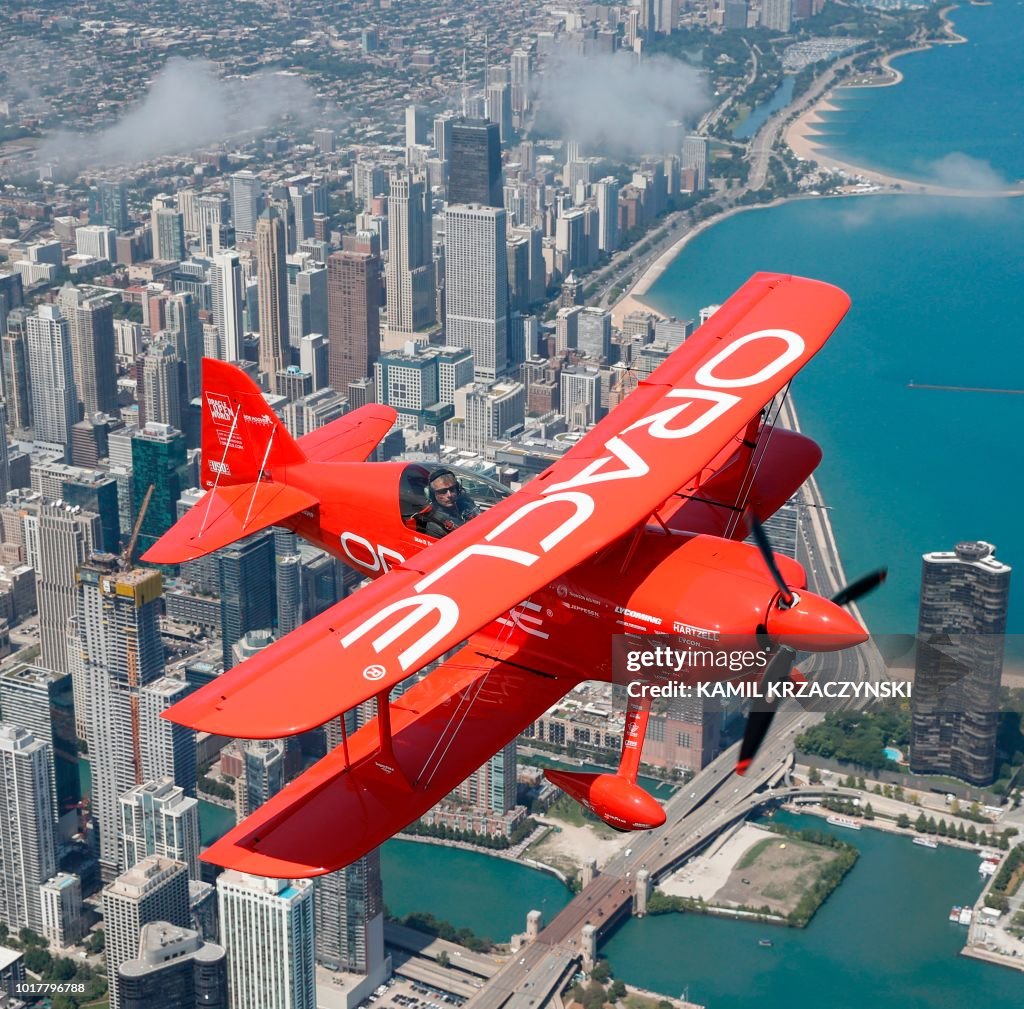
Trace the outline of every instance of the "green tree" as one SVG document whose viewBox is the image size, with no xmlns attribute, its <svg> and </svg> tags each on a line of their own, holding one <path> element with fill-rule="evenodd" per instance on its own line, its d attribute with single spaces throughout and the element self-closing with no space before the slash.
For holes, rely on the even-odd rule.
<svg viewBox="0 0 1024 1009">
<path fill-rule="evenodd" d="M 436 960 L 440 967 L 448 967 L 450 964 L 450 959 L 446 951 L 442 951 L 437 956 Z"/>
<path fill-rule="evenodd" d="M 822 780 L 821 774 L 817 767 L 811 766 L 809 770 L 808 780 L 811 785 L 821 784 Z"/>
<path fill-rule="evenodd" d="M 625 997 L 626 993 L 626 987 L 622 980 L 615 978 L 612 982 L 608 990 L 609 997 L 614 1001 L 618 1001 Z"/>
<path fill-rule="evenodd" d="M 602 984 L 608 981 L 611 976 L 611 970 L 607 960 L 601 959 L 596 963 L 591 971 L 590 975 L 593 980 Z"/>
<path fill-rule="evenodd" d="M 897 818 L 897 826 L 905 829 L 910 827 L 910 821 L 907 814 L 901 812 Z"/>
<path fill-rule="evenodd" d="M 875 817 L 874 811 L 871 803 L 867 802 L 863 808 L 864 818 L 868 820 L 873 820 Z"/>
<path fill-rule="evenodd" d="M 927 820 L 923 812 L 920 812 L 914 823 L 914 829 L 920 833 L 925 833 L 927 830 Z"/>
</svg>

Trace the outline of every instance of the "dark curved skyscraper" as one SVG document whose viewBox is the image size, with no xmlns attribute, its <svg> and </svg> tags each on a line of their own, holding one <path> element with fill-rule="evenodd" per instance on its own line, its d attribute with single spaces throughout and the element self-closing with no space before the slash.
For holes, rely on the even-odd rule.
<svg viewBox="0 0 1024 1009">
<path fill-rule="evenodd" d="M 987 785 L 993 780 L 1002 664 L 1011 568 L 996 559 L 993 545 L 981 541 L 958 543 L 953 551 L 924 554 L 914 688 L 910 769 L 915 773 L 950 774 L 976 785 Z"/>
<path fill-rule="evenodd" d="M 479 204 L 485 206 L 502 207 L 503 203 L 499 124 L 495 122 L 465 119 L 457 121 L 452 129 L 452 139 L 449 166 L 448 204 Z"/>
</svg>

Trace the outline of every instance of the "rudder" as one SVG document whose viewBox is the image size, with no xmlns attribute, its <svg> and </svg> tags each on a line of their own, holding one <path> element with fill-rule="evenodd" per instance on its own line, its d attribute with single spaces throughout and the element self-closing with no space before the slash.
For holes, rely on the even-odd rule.
<svg viewBox="0 0 1024 1009">
<path fill-rule="evenodd" d="M 274 469 L 304 463 L 307 457 L 265 400 L 262 391 L 248 375 L 236 366 L 211 358 L 204 358 L 202 364 L 202 416 L 201 435 L 202 467 L 201 486 L 207 489 L 253 482 L 272 477 Z"/>
</svg>

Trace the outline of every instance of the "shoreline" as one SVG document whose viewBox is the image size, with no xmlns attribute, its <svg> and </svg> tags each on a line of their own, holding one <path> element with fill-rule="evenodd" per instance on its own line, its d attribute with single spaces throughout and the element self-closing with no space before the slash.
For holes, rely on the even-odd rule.
<svg viewBox="0 0 1024 1009">
<path fill-rule="evenodd" d="M 782 142 L 800 160 L 819 162 L 827 158 L 829 166 L 852 177 L 853 181 L 868 182 L 883 188 L 866 192 L 831 194 L 805 194 L 781 197 L 768 203 L 732 207 L 698 223 L 651 263 L 611 307 L 613 326 L 621 328 L 623 317 L 635 311 L 647 312 L 662 318 L 666 317 L 643 299 L 645 295 L 692 239 L 709 228 L 743 211 L 774 207 L 795 199 L 814 199 L 834 196 L 917 195 L 958 198 L 1001 199 L 1024 196 L 1024 184 L 997 190 L 962 189 L 894 175 L 838 159 L 820 152 L 814 138 L 825 113 L 839 110 L 832 102 L 833 92 L 843 87 L 856 88 L 891 87 L 904 81 L 904 74 L 892 65 L 891 61 L 910 53 L 927 50 L 935 46 L 967 43 L 968 39 L 956 32 L 949 15 L 959 4 L 951 4 L 939 11 L 947 35 L 946 39 L 936 39 L 887 54 L 880 59 L 881 65 L 892 74 L 893 79 L 874 84 L 842 85 L 827 89 L 798 114 L 782 131 Z M 790 116 L 801 102 L 799 98 L 775 115 Z"/>
<path fill-rule="evenodd" d="M 862 84 L 841 84 L 827 89 L 796 116 L 784 129 L 782 139 L 796 157 L 868 182 L 911 195 L 920 194 L 961 198 L 1006 198 L 1024 195 L 1024 185 L 1013 185 L 1000 189 L 967 189 L 898 175 L 850 162 L 825 151 L 816 140 L 827 113 L 840 110 L 833 102 L 837 91 L 891 87 L 903 82 L 905 75 L 893 65 L 893 61 L 908 54 L 926 51 L 936 46 L 964 44 L 969 40 L 957 32 L 948 14 L 959 5 L 951 4 L 939 11 L 947 38 L 934 39 L 886 54 L 879 60 L 880 64 L 890 75 L 892 79 Z"/>
</svg>

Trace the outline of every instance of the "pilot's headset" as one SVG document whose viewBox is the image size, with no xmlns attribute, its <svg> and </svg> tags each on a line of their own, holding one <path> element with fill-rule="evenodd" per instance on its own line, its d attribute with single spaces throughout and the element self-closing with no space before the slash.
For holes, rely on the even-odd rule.
<svg viewBox="0 0 1024 1009">
<path fill-rule="evenodd" d="M 442 477 L 447 476 L 451 477 L 455 480 L 456 498 L 460 497 L 464 491 L 461 482 L 453 471 L 446 467 L 441 467 L 432 471 L 428 477 L 428 496 L 431 503 L 438 504 L 433 486 L 434 481 Z"/>
</svg>

